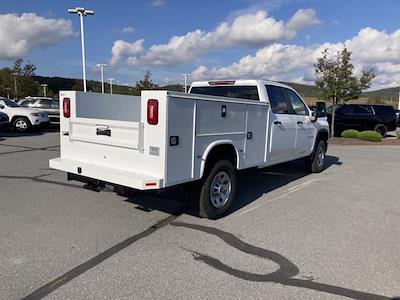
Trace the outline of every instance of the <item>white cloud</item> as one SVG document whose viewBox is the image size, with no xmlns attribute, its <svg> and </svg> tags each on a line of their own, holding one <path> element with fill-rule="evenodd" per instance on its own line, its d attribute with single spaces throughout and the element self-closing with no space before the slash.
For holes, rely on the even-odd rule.
<svg viewBox="0 0 400 300">
<path fill-rule="evenodd" d="M 206 66 L 200 66 L 191 73 L 194 80 L 211 79 L 246 78 L 268 78 L 273 80 L 292 81 L 307 83 L 313 83 L 314 69 L 313 65 L 326 47 L 332 54 L 343 49 L 345 45 L 352 51 L 352 61 L 355 67 L 356 73 L 361 74 L 362 70 L 373 68 L 377 71 L 377 76 L 373 83 L 373 88 L 387 87 L 392 86 L 398 86 L 400 81 L 400 29 L 389 34 L 383 31 L 379 31 L 371 28 L 363 28 L 354 38 L 338 43 L 327 43 L 305 47 L 294 45 L 285 45 L 277 43 L 258 50 L 254 56 L 247 55 L 243 57 L 237 62 L 225 67 L 217 68 L 209 68 Z"/>
<path fill-rule="evenodd" d="M 120 40 L 115 41 L 111 51 L 112 53 L 112 58 L 110 62 L 111 65 L 115 65 L 123 58 L 132 63 L 133 65 L 137 56 L 141 54 L 143 50 L 143 39 L 130 43 Z"/>
<path fill-rule="evenodd" d="M 121 31 L 123 32 L 121 33 L 131 33 L 135 32 L 135 28 L 130 26 L 126 26 L 128 27 L 123 27 Z"/>
<path fill-rule="evenodd" d="M 72 28 L 71 21 L 63 19 L 51 19 L 38 16 L 34 13 L 25 13 L 21 15 L 13 14 L 4 14 L 0 15 L 0 43 L 3 47 L 0 47 L 0 58 L 7 59 L 21 57 L 25 55 L 31 50 L 35 48 L 43 48 L 55 45 L 69 37 L 74 35 Z"/>
<path fill-rule="evenodd" d="M 209 51 L 233 47 L 259 47 L 294 37 L 298 31 L 318 23 L 319 22 L 313 9 L 298 10 L 287 24 L 268 15 L 266 11 L 259 11 L 238 16 L 230 22 L 223 22 L 213 31 L 207 32 L 200 30 L 189 32 L 185 35 L 181 36 L 173 36 L 167 44 L 160 44 L 151 46 L 147 52 L 133 58 L 131 54 L 127 57 L 118 53 L 117 57 L 114 56 L 114 51 L 111 61 L 115 64 L 122 60 L 131 64 L 176 66 L 176 65 L 188 63 L 197 57 Z M 305 19 L 307 15 L 307 22 Z"/>
<path fill-rule="evenodd" d="M 152 0 L 150 4 L 152 5 L 150 6 L 159 7 L 160 7 L 164 5 L 166 1 L 164 0 Z"/>
<path fill-rule="evenodd" d="M 315 9 L 299 9 L 288 22 L 287 24 L 287 28 L 296 31 L 298 31 L 311 26 L 316 25 L 321 23 L 321 21 L 317 18 Z"/>
</svg>

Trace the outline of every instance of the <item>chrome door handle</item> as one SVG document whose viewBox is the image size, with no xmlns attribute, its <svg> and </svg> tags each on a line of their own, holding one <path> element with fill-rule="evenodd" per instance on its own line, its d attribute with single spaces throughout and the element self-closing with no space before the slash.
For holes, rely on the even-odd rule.
<svg viewBox="0 0 400 300">
<path fill-rule="evenodd" d="M 280 125 L 283 124 L 279 121 L 274 121 L 274 124 L 276 125 Z"/>
<path fill-rule="evenodd" d="M 299 125 L 302 125 L 304 123 L 301 121 L 297 121 L 298 126 Z"/>
</svg>

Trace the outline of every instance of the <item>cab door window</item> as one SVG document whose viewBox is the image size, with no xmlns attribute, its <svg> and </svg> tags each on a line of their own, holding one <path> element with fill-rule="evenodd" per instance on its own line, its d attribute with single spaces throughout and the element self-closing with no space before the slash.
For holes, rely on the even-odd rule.
<svg viewBox="0 0 400 300">
<path fill-rule="evenodd" d="M 276 114 L 289 114 L 289 107 L 283 90 L 281 87 L 269 85 L 266 85 L 266 87 L 269 99 L 272 112 Z"/>
<path fill-rule="evenodd" d="M 297 94 L 291 90 L 287 89 L 285 89 L 285 92 L 290 103 L 292 107 L 292 112 L 297 115 L 302 115 L 304 116 L 309 114 L 308 110 L 303 102 Z"/>
</svg>

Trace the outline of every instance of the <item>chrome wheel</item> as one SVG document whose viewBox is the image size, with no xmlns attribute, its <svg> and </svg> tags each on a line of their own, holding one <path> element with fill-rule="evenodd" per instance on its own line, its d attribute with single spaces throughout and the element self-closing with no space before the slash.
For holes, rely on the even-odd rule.
<svg viewBox="0 0 400 300">
<path fill-rule="evenodd" d="M 19 119 L 19 121 L 18 119 L 16 123 L 15 121 L 15 128 L 19 130 L 19 131 L 23 131 L 27 130 L 28 126 L 27 122 L 25 120 L 21 119 Z"/>
<path fill-rule="evenodd" d="M 231 180 L 227 172 L 223 171 L 218 172 L 212 181 L 210 191 L 210 198 L 212 205 L 216 208 L 220 208 L 224 206 L 227 202 L 230 196 L 232 188 L 232 185 Z"/>
<path fill-rule="evenodd" d="M 316 162 L 318 167 L 322 167 L 324 165 L 325 155 L 325 150 L 323 146 L 321 145 L 319 145 L 316 152 L 315 156 Z"/>
</svg>

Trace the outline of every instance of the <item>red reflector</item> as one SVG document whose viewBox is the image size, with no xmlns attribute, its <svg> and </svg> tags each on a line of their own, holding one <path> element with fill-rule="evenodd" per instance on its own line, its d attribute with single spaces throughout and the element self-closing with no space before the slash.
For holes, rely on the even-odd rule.
<svg viewBox="0 0 400 300">
<path fill-rule="evenodd" d="M 234 85 L 235 83 L 235 81 L 211 81 L 210 80 L 209 85 Z"/>
<path fill-rule="evenodd" d="M 70 110 L 70 98 L 63 98 L 63 116 L 66 118 L 70 118 L 71 111 Z"/>
<path fill-rule="evenodd" d="M 150 182 L 148 183 L 144 184 L 147 186 L 156 186 L 156 182 Z"/>
<path fill-rule="evenodd" d="M 147 120 L 148 124 L 155 125 L 159 124 L 158 123 L 158 100 L 154 99 L 149 99 L 147 105 Z"/>
</svg>

